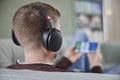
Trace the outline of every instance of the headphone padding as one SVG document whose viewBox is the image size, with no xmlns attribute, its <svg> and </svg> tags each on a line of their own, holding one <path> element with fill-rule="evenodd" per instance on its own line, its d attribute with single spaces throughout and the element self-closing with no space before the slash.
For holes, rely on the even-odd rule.
<svg viewBox="0 0 120 80">
<path fill-rule="evenodd" d="M 42 41 L 44 48 L 50 51 L 56 52 L 57 51 L 61 48 L 62 43 L 62 39 L 61 32 L 58 30 L 54 28 L 50 28 L 48 29 L 43 33 L 42 37 Z"/>
<path fill-rule="evenodd" d="M 13 30 L 12 31 L 12 39 L 13 41 L 16 45 L 20 46 L 20 44 L 17 39 Z"/>
</svg>

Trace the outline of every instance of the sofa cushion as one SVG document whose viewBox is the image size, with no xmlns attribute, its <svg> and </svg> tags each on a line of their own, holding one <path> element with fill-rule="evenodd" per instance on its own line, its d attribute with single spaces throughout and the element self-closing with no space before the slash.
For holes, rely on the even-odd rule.
<svg viewBox="0 0 120 80">
<path fill-rule="evenodd" d="M 120 42 L 111 42 L 113 43 L 107 42 L 105 42 L 101 44 L 101 51 L 103 58 L 103 66 L 106 67 L 110 67 L 120 63 Z"/>
<path fill-rule="evenodd" d="M 16 60 L 24 58 L 23 49 L 20 47 L 15 45 L 12 41 L 12 39 L 0 39 L 0 67 L 6 67 L 15 63 L 16 61 Z"/>
</svg>

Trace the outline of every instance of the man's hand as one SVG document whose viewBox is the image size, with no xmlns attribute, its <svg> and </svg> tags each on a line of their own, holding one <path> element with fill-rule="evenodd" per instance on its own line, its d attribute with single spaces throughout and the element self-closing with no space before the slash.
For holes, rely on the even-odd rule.
<svg viewBox="0 0 120 80">
<path fill-rule="evenodd" d="M 73 63 L 77 61 L 77 60 L 84 54 L 75 52 L 75 46 L 70 47 L 65 53 L 64 56 Z"/>
<path fill-rule="evenodd" d="M 90 65 L 91 69 L 96 66 L 102 66 L 101 61 L 102 63 L 102 56 L 99 49 L 97 49 L 96 53 L 88 53 L 87 55 L 89 59 L 90 63 Z"/>
</svg>

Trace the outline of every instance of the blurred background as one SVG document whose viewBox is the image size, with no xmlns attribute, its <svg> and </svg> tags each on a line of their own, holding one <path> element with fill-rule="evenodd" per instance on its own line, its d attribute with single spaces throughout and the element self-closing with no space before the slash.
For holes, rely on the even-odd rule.
<svg viewBox="0 0 120 80">
<path fill-rule="evenodd" d="M 60 11 L 61 15 L 61 23 L 62 34 L 67 37 L 69 37 L 78 29 L 76 28 L 81 27 L 76 24 L 76 17 L 82 17 L 80 18 L 90 17 L 91 19 L 91 25 L 97 31 L 98 31 L 102 41 L 112 41 L 112 42 L 116 41 L 120 41 L 120 35 L 119 37 L 120 31 L 119 32 L 120 18 L 120 0 L 85 0 L 0 0 L 0 34 L 0 38 L 9 38 L 11 37 L 12 19 L 14 14 L 17 9 L 23 5 L 27 4 L 32 2 L 39 1 L 51 4 L 52 6 L 57 8 Z M 86 23 L 85 23 L 82 25 L 86 24 L 90 25 L 87 22 L 89 20 L 82 19 L 84 23 L 84 20 Z M 93 20 L 93 24 L 92 22 Z"/>
<path fill-rule="evenodd" d="M 103 45 L 102 46 L 101 49 L 102 49 L 103 59 L 104 59 L 103 64 L 107 64 L 106 63 L 108 64 L 103 66 L 106 67 L 104 68 L 109 67 L 116 65 L 120 63 L 120 41 L 120 4 L 120 0 L 0 0 L 0 39 L 7 39 L 11 38 L 12 21 L 14 13 L 15 13 L 18 8 L 26 4 L 33 2 L 44 2 L 49 4 L 56 8 L 60 11 L 61 15 L 60 23 L 62 32 L 64 38 L 64 42 L 63 46 L 66 46 L 69 42 L 71 39 L 71 38 L 75 32 L 84 28 L 88 28 L 92 31 L 88 33 L 90 34 L 91 40 L 93 40 L 98 42 Z M 93 36 L 94 34 L 94 38 Z"/>
</svg>

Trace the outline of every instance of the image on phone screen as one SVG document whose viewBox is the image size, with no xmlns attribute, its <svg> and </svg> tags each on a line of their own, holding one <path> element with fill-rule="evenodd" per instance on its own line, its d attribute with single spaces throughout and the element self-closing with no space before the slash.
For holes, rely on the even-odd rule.
<svg viewBox="0 0 120 80">
<path fill-rule="evenodd" d="M 77 52 L 88 53 L 95 53 L 97 48 L 98 44 L 97 42 L 76 42 L 76 47 L 75 51 Z"/>
</svg>

